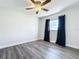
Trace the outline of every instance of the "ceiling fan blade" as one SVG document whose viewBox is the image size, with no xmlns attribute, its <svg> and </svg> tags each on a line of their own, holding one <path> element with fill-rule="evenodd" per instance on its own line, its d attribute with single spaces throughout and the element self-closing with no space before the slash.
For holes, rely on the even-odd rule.
<svg viewBox="0 0 79 59">
<path fill-rule="evenodd" d="M 36 11 L 36 14 L 40 13 L 38 12 L 40 11 Z"/>
<path fill-rule="evenodd" d="M 35 1 L 33 0 L 30 1 L 35 4 Z"/>
<path fill-rule="evenodd" d="M 46 12 L 50 10 L 43 8 L 41 9 L 45 11 L 46 11 Z"/>
<path fill-rule="evenodd" d="M 26 10 L 29 10 L 34 8 L 26 8 Z"/>
<path fill-rule="evenodd" d="M 46 1 L 42 3 L 42 6 L 46 5 L 48 3 L 52 1 L 50 0 L 46 0 Z"/>
</svg>

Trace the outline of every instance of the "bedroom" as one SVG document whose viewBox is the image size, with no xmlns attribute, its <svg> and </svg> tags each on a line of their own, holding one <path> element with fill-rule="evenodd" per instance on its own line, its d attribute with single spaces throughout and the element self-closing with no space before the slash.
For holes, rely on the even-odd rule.
<svg viewBox="0 0 79 59">
<path fill-rule="evenodd" d="M 0 59 L 59 59 L 57 58 L 62 59 L 79 59 L 79 38 L 78 40 L 79 36 L 79 26 L 78 28 L 79 22 L 78 24 L 79 20 L 78 21 L 79 17 L 79 1 L 77 0 L 72 0 L 74 1 L 70 0 L 65 1 L 63 0 L 55 0 L 55 1 L 53 0 L 44 7 L 49 10 L 48 12 L 42 11 L 40 11 L 37 15 L 36 12 L 33 8 L 33 10 L 26 10 L 26 7 L 29 7 L 31 5 L 30 0 L 29 1 L 27 0 L 0 0 Z M 48 36 L 49 36 L 48 40 L 49 42 L 44 41 L 45 35 L 45 29 L 46 19 L 49 19 L 50 21 L 54 19 L 60 17 L 58 16 L 63 16 L 61 15 L 65 15 L 65 38 L 64 36 L 65 40 L 65 47 L 60 46 L 56 44 L 55 44 L 57 40 L 57 35 L 58 30 L 50 30 L 50 32 Z M 16 53 L 13 53 L 14 52 Z"/>
</svg>

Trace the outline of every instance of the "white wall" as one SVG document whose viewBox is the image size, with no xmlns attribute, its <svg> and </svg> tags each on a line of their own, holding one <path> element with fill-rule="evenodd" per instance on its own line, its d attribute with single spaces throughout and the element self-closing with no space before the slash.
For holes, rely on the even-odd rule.
<svg viewBox="0 0 79 59">
<path fill-rule="evenodd" d="M 32 41 L 37 40 L 37 35 L 38 37 L 37 33 L 38 35 L 38 20 L 34 14 L 32 13 L 27 13 L 24 6 L 24 1 L 20 0 L 6 0 L 8 1 L 4 0 L 0 0 L 0 49 L 3 48 L 15 45 L 23 43 Z"/>
<path fill-rule="evenodd" d="M 40 18 L 39 23 L 40 21 L 39 28 L 40 26 L 39 33 L 39 39 L 43 39 L 44 37 L 44 32 L 45 28 L 44 30 L 45 26 L 45 19 L 48 18 L 56 17 L 64 14 L 66 15 L 66 45 L 71 47 L 79 49 L 79 2 L 73 5 L 74 6 L 69 7 L 61 12 L 47 17 Z M 57 35 L 57 31 L 51 31 L 50 34 L 50 38 L 51 42 L 55 42 L 56 40 Z M 41 35 L 40 36 L 40 34 L 41 34 Z"/>
</svg>

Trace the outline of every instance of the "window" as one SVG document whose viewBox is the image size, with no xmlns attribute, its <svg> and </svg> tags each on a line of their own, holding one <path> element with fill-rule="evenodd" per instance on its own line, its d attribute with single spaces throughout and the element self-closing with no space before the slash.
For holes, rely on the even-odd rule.
<svg viewBox="0 0 79 59">
<path fill-rule="evenodd" d="M 50 30 L 58 30 L 58 18 L 54 18 L 56 19 L 50 20 Z"/>
</svg>

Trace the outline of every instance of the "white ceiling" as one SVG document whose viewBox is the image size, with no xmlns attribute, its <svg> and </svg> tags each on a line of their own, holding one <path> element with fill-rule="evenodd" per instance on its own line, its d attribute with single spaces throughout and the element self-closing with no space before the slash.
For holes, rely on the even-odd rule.
<svg viewBox="0 0 79 59">
<path fill-rule="evenodd" d="M 79 0 L 52 0 L 51 3 L 50 3 L 47 5 L 46 6 L 47 9 L 49 9 L 49 12 L 41 11 L 42 12 L 38 12 L 40 13 L 36 16 L 41 17 L 46 16 L 59 12 L 64 9 L 73 4 L 79 1 Z M 0 0 L 0 10 L 2 8 L 9 9 L 7 8 L 12 9 L 16 9 L 14 10 L 18 9 L 23 10 L 21 9 L 25 10 L 25 8 L 31 6 L 31 2 L 30 4 L 29 0 Z M 33 10 L 27 11 L 26 9 L 27 14 L 29 12 L 36 12 Z M 40 0 L 43 1 L 45 0 Z"/>
<path fill-rule="evenodd" d="M 46 7 L 48 10 L 49 8 L 49 12 L 42 11 L 38 13 L 40 14 L 36 15 L 39 17 L 42 17 L 50 15 L 61 11 L 71 5 L 79 1 L 79 0 L 52 0 L 51 3 L 47 4 Z M 46 0 L 42 0 L 40 1 L 44 1 Z M 29 0 L 27 0 L 27 1 L 28 1 Z"/>
<path fill-rule="evenodd" d="M 42 17 L 47 16 L 53 14 L 54 14 L 63 10 L 69 6 L 79 1 L 79 0 L 54 0 L 54 3 L 53 0 L 52 1 L 48 6 L 50 6 L 47 8 L 51 11 L 47 12 L 40 12 L 38 15 L 38 17 Z"/>
</svg>

